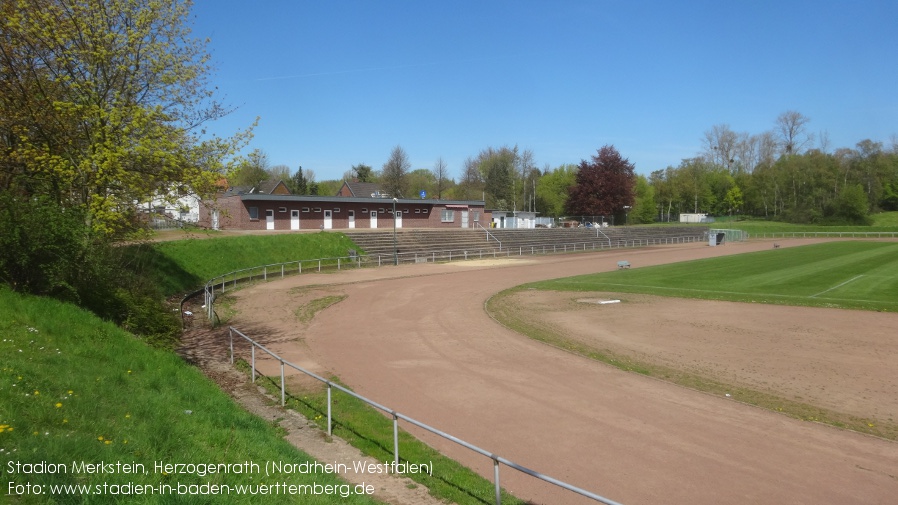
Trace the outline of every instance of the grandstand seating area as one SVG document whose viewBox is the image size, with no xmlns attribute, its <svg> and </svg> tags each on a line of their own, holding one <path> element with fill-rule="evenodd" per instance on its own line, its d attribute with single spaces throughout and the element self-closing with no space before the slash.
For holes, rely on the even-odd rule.
<svg viewBox="0 0 898 505">
<path fill-rule="evenodd" d="M 427 257 L 440 258 L 449 253 L 457 256 L 461 254 L 488 256 L 499 255 L 538 254 L 593 249 L 645 246 L 662 243 L 693 242 L 707 241 L 708 227 L 685 226 L 625 227 L 589 228 L 486 229 L 396 229 L 396 248 L 403 261 L 410 261 L 408 257 L 417 258 Z M 382 230 L 348 230 L 344 231 L 362 250 L 362 254 L 369 256 L 392 256 L 394 252 L 394 233 L 392 229 Z"/>
</svg>

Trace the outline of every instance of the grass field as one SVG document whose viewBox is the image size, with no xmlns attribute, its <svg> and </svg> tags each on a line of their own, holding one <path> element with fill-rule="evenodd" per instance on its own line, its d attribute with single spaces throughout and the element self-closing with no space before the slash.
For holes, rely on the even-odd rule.
<svg viewBox="0 0 898 505">
<path fill-rule="evenodd" d="M 351 240 L 341 233 L 296 233 L 271 235 L 251 235 L 231 237 L 200 238 L 132 245 L 134 262 L 137 267 L 146 271 L 166 294 L 182 293 L 200 287 L 211 278 L 229 272 L 250 267 L 275 263 L 311 259 L 345 257 L 349 249 L 359 249 Z"/>
<path fill-rule="evenodd" d="M 153 349 L 122 330 L 74 306 L 48 299 L 24 296 L 0 288 L 0 432 L 0 502 L 30 504 L 67 503 L 259 503 L 261 497 L 233 495 L 175 496 L 167 494 L 92 496 L 80 491 L 50 493 L 50 485 L 187 485 L 247 485 L 285 482 L 293 484 L 347 485 L 332 473 L 264 475 L 264 461 L 304 462 L 313 460 L 287 443 L 278 429 L 239 407 L 213 383 L 173 353 Z M 235 464 L 254 462 L 263 465 L 260 473 L 218 473 L 201 476 L 157 471 L 154 463 Z M 263 503 L 375 503 L 364 496 L 331 494 L 314 496 L 267 495 Z M 94 464 L 142 464 L 147 473 L 73 472 L 73 461 Z M 9 463 L 66 465 L 68 473 L 41 471 L 30 473 L 10 471 Z M 9 496 L 9 484 L 43 486 L 44 495 Z"/>
<path fill-rule="evenodd" d="M 755 253 L 700 260 L 682 263 L 559 279 L 528 285 L 535 288 L 568 291 L 607 291 L 651 294 L 664 296 L 734 301 L 898 312 L 898 242 L 845 241 L 769 250 Z"/>
</svg>

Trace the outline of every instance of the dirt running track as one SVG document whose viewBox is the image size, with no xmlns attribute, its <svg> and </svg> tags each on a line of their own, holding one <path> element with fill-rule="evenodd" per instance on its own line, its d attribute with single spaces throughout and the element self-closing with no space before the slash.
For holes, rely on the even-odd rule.
<svg viewBox="0 0 898 505">
<path fill-rule="evenodd" d="M 624 504 L 898 504 L 898 444 L 781 415 L 623 371 L 552 348 L 505 329 L 485 315 L 483 303 L 496 292 L 525 282 L 615 269 L 617 259 L 628 259 L 635 267 L 765 249 L 771 244 L 755 242 L 714 247 L 698 244 L 599 253 L 436 265 L 426 264 L 298 276 L 241 290 L 236 294 L 238 315 L 231 324 L 263 339 L 287 359 L 322 373 L 333 373 L 363 395 L 513 461 Z M 502 485 L 519 497 L 547 504 L 596 503 L 502 466 Z M 325 291 L 349 295 L 345 300 L 318 314 L 308 327 L 300 328 L 294 312 L 303 300 L 316 297 L 298 286 L 326 285 Z M 492 462 L 451 442 L 416 430 L 409 430 L 446 454 L 492 479 Z M 834 321 L 863 314 L 853 311 L 826 310 Z M 894 382 L 894 362 L 881 372 L 881 380 Z M 809 242 L 779 241 L 785 247 Z"/>
</svg>

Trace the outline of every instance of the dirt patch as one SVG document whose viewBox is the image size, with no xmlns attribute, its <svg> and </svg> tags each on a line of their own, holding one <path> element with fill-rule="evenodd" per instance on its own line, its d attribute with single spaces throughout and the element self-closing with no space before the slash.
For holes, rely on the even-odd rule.
<svg viewBox="0 0 898 505">
<path fill-rule="evenodd" d="M 518 308 L 514 316 L 532 325 L 543 327 L 589 347 L 677 369 L 684 369 L 720 382 L 746 387 L 864 418 L 888 422 L 898 419 L 898 340 L 894 337 L 895 314 L 684 299 L 623 293 L 601 293 L 583 304 L 582 293 L 528 290 L 514 293 L 512 305 Z M 602 305 L 597 301 L 618 299 L 620 303 Z"/>
</svg>

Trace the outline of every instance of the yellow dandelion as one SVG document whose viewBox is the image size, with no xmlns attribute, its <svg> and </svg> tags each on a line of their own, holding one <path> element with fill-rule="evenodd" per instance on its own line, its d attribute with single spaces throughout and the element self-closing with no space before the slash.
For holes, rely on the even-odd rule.
<svg viewBox="0 0 898 505">
<path fill-rule="evenodd" d="M 104 437 L 103 436 L 99 436 L 98 435 L 97 440 L 102 441 L 104 440 Z"/>
<path fill-rule="evenodd" d="M 72 395 L 73 393 L 73 391 L 72 390 L 68 390 L 67 393 L 68 395 Z"/>
<path fill-rule="evenodd" d="M 61 402 L 57 402 L 55 405 L 56 408 L 61 408 L 63 404 Z"/>
<path fill-rule="evenodd" d="M 128 412 L 125 416 L 125 418 L 130 418 L 131 416 Z"/>
<path fill-rule="evenodd" d="M 37 390 L 35 390 L 34 393 L 35 396 L 40 395 L 40 392 Z"/>
<path fill-rule="evenodd" d="M 106 440 L 105 439 L 104 444 L 108 445 L 112 444 L 112 441 L 110 440 Z"/>
<path fill-rule="evenodd" d="M 68 423 L 68 420 L 67 419 L 63 419 L 62 422 L 64 423 Z"/>
</svg>

